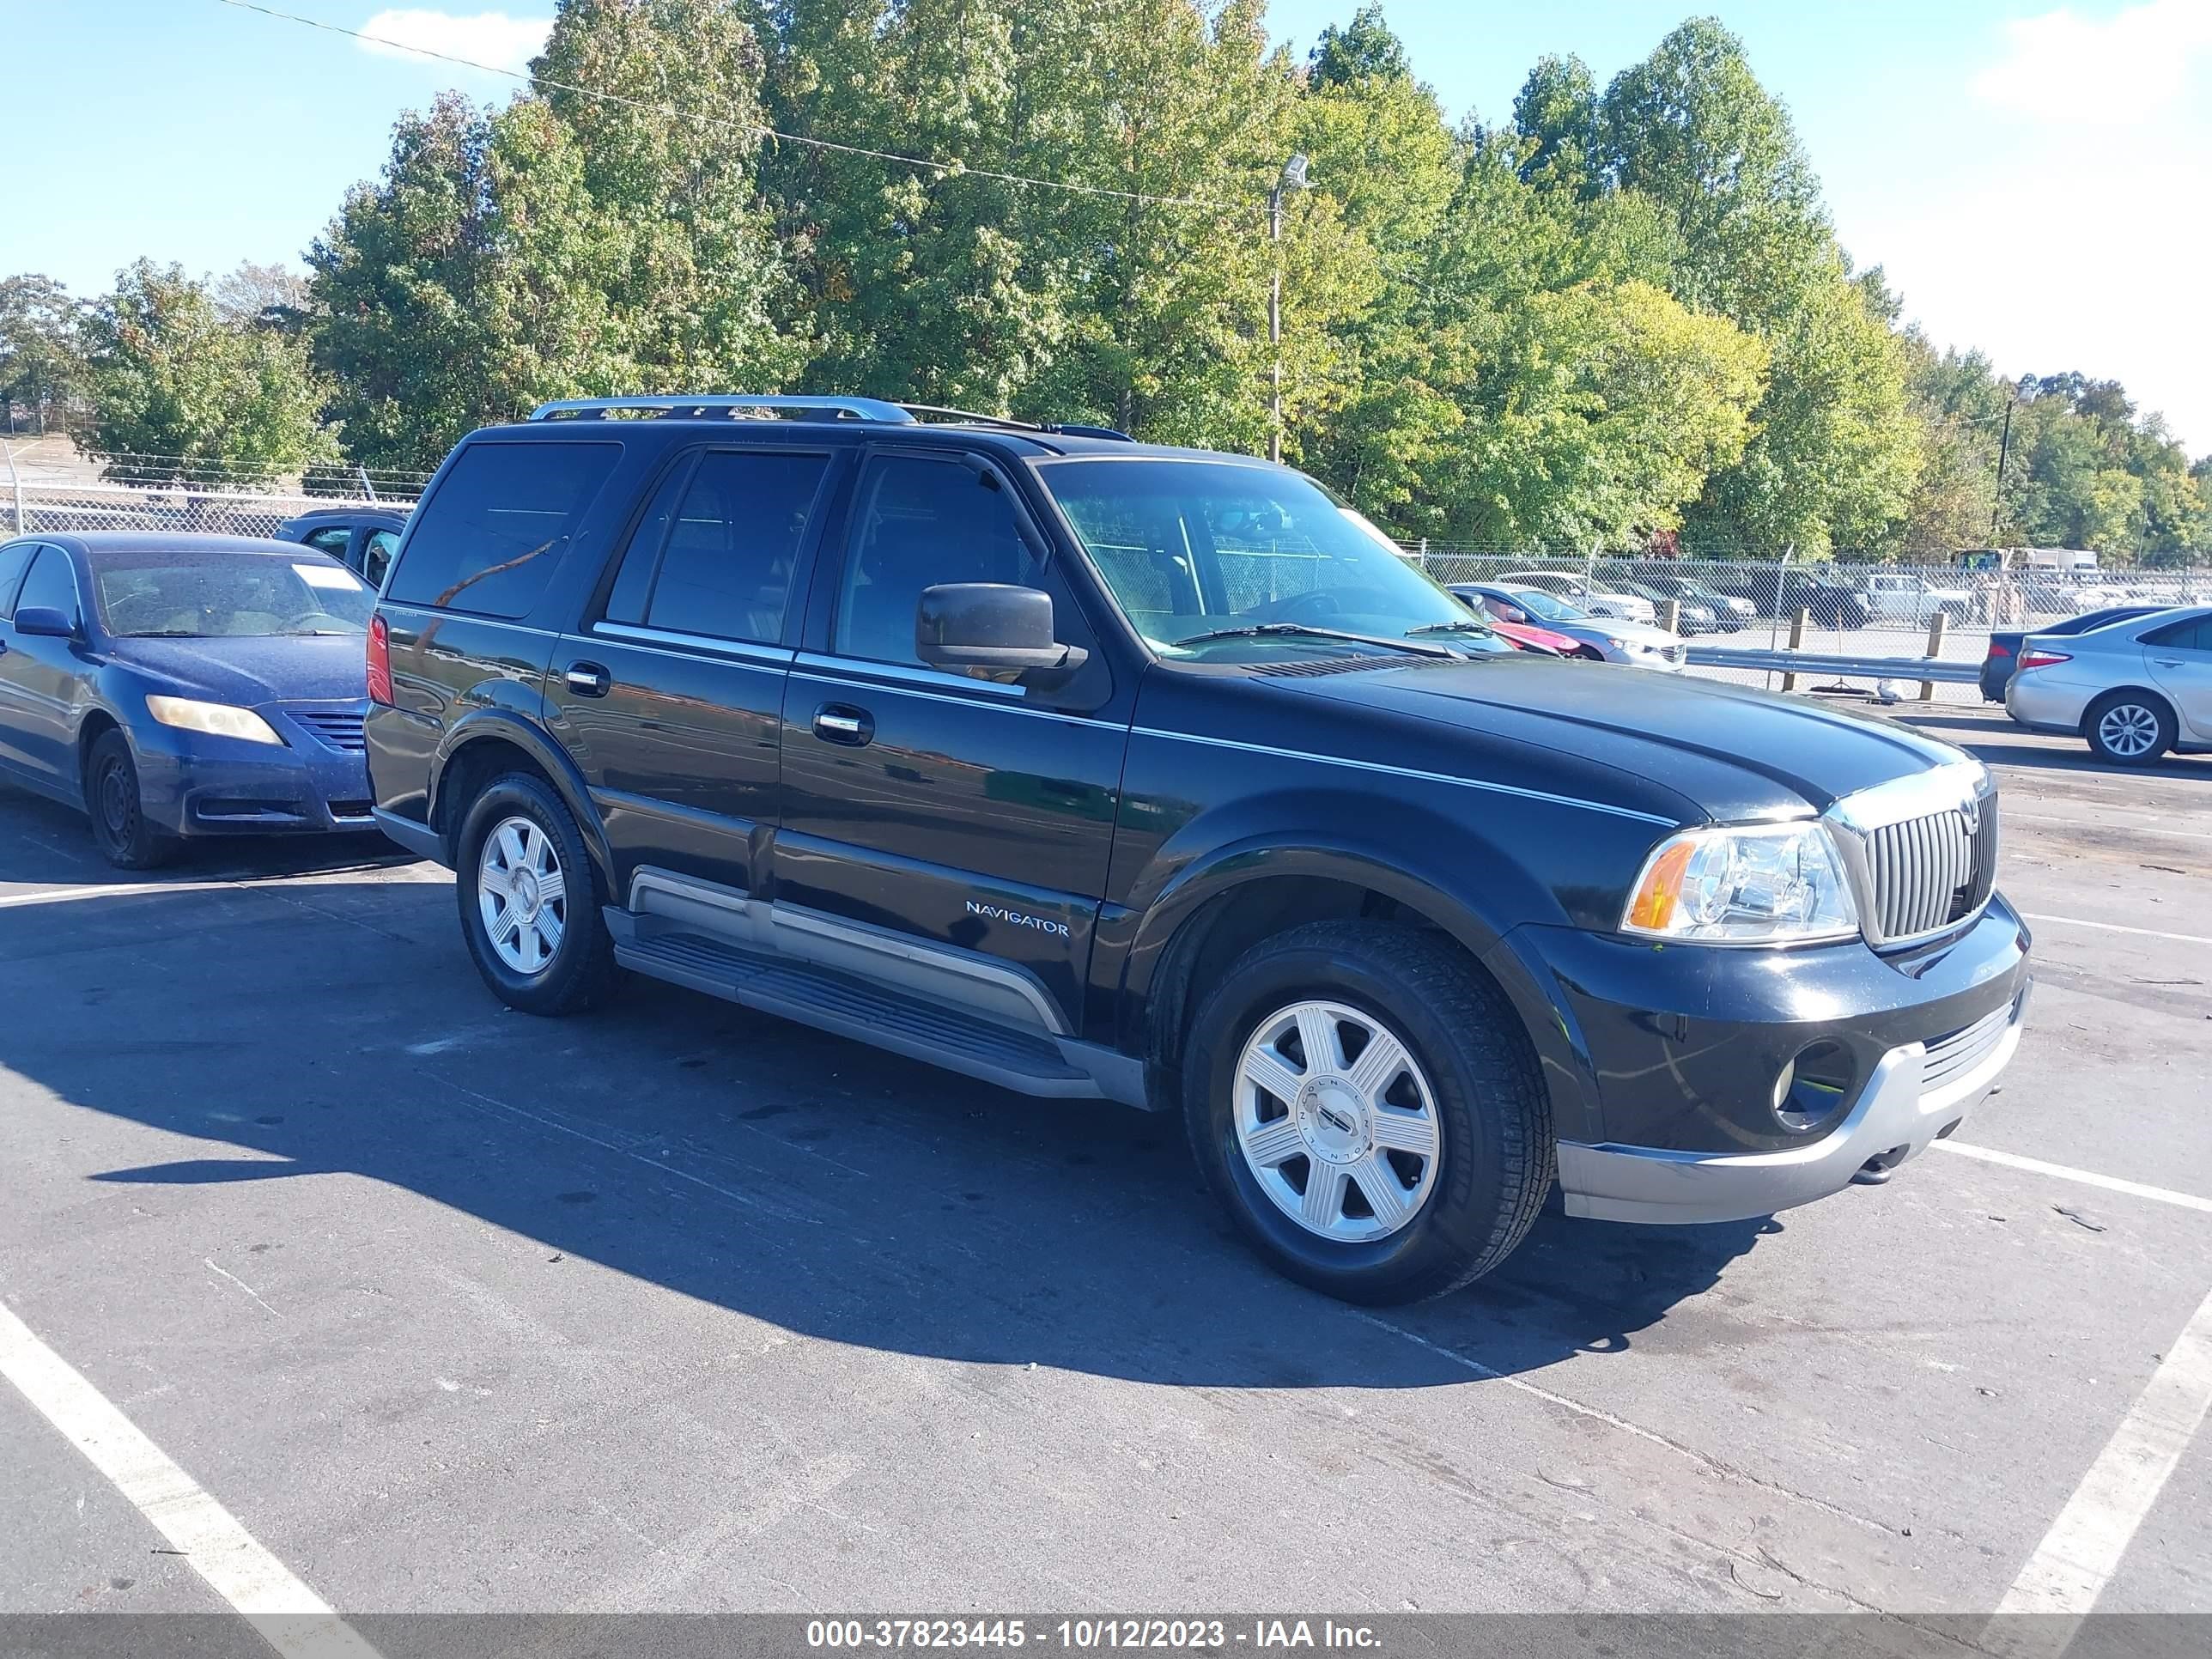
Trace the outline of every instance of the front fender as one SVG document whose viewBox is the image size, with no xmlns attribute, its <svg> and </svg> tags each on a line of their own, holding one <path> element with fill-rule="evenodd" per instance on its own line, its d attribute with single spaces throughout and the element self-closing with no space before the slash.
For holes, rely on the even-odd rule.
<svg viewBox="0 0 2212 1659">
<path fill-rule="evenodd" d="M 444 812 L 443 786 L 471 745 L 495 740 L 511 744 L 530 756 L 561 795 L 579 827 L 606 890 L 613 892 L 614 866 L 606 830 L 582 774 L 563 748 L 550 738 L 535 722 L 508 708 L 495 707 L 474 709 L 459 719 L 445 734 L 433 758 L 428 790 L 429 823 L 440 827 L 451 858 L 466 803 L 455 800 L 452 814 Z"/>
</svg>

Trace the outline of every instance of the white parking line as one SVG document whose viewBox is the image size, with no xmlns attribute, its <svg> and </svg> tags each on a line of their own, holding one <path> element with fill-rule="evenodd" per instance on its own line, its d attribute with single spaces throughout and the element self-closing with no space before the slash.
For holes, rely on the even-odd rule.
<svg viewBox="0 0 2212 1659">
<path fill-rule="evenodd" d="M 2212 1406 L 2212 1295 L 2205 1297 L 2000 1604 L 1997 1618 L 2031 1614 L 2061 1615 L 2059 1619 L 2022 1620 L 2002 1632 L 1994 1623 L 1984 1632 L 1984 1644 L 2002 1650 L 2060 1653 L 2117 1571 L 2127 1547 Z"/>
<path fill-rule="evenodd" d="M 2021 912 L 2022 918 L 2033 921 L 2082 927 L 2212 946 L 2212 937 L 2201 936 L 2132 927 L 2090 920 L 2041 914 Z"/>
<path fill-rule="evenodd" d="M 3 1376 L 153 1524 L 200 1577 L 286 1659 L 380 1659 L 377 1651 L 95 1389 L 4 1305 L 0 1303 L 0 1376 Z"/>
<path fill-rule="evenodd" d="M 2021 1170 L 2060 1178 L 2130 1195 L 2148 1199 L 2212 1214 L 2212 1199 L 2115 1177 L 1954 1139 L 1934 1141 L 1935 1149 Z"/>
</svg>

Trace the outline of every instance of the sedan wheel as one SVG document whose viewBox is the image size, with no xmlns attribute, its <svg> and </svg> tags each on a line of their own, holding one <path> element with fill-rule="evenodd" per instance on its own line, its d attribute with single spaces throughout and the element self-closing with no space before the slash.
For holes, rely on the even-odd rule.
<svg viewBox="0 0 2212 1659">
<path fill-rule="evenodd" d="M 539 974 L 557 954 L 567 924 L 567 882 L 555 843 L 533 819 L 516 815 L 500 821 L 483 842 L 477 868 L 477 902 L 487 942 L 509 970 L 529 976 Z"/>
<path fill-rule="evenodd" d="M 2172 714 L 2163 705 L 2138 693 L 2121 692 L 2108 696 L 2092 707 L 2084 720 L 2084 734 L 2093 751 L 2104 759 L 2122 765 L 2146 765 L 2164 753 L 2176 739 Z"/>
<path fill-rule="evenodd" d="M 1239 1148 L 1257 1185 L 1282 1212 L 1310 1233 L 1336 1243 L 1366 1243 L 1389 1237 L 1416 1218 L 1434 1186 L 1442 1139 L 1433 1092 L 1403 1041 L 1379 1020 L 1341 1003 L 1306 1000 L 1282 1008 L 1260 1023 L 1243 1051 L 1237 1074 L 1236 1126 Z"/>
</svg>

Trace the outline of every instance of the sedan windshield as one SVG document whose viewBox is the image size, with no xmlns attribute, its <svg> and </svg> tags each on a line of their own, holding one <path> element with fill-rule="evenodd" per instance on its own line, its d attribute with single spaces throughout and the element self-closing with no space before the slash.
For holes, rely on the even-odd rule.
<svg viewBox="0 0 2212 1659">
<path fill-rule="evenodd" d="M 1510 654 L 1512 647 L 1487 630 L 1359 514 L 1300 475 L 1255 464 L 1133 459 L 1048 462 L 1037 468 L 1132 624 L 1165 657 L 1210 660 L 1368 653 L 1377 645 L 1402 641 L 1460 654 Z"/>
<path fill-rule="evenodd" d="M 108 633 L 123 637 L 234 637 L 326 635 L 363 635 L 374 605 L 375 593 L 344 568 L 330 562 L 250 555 L 230 559 L 198 558 L 177 562 L 103 568 L 95 572 L 99 608 Z"/>
<path fill-rule="evenodd" d="M 1577 605 L 1540 589 L 1532 588 L 1502 590 L 1509 602 L 1536 619 L 1549 622 L 1571 622 L 1587 620 L 1589 615 Z"/>
</svg>

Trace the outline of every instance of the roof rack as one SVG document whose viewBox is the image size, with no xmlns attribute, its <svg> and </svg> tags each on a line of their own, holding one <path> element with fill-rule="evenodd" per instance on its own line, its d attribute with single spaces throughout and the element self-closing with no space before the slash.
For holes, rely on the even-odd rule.
<svg viewBox="0 0 2212 1659">
<path fill-rule="evenodd" d="M 898 403 L 871 398 L 834 396 L 665 394 L 553 400 L 537 407 L 528 417 L 531 422 L 604 419 L 614 412 L 634 411 L 659 418 L 696 418 L 717 414 L 735 419 L 786 416 L 915 426 L 927 417 L 1011 431 L 1093 437 L 1132 442 L 1128 434 L 1115 428 L 1093 425 L 1037 423 L 936 405 Z"/>
<path fill-rule="evenodd" d="M 535 409 L 528 418 L 533 422 L 557 419 L 599 419 L 615 410 L 651 411 L 661 416 L 681 418 L 721 413 L 738 419 L 755 410 L 771 416 L 812 416 L 905 425 L 916 423 L 915 417 L 896 404 L 867 398 L 760 395 L 669 395 L 563 399 L 547 403 Z"/>
</svg>

